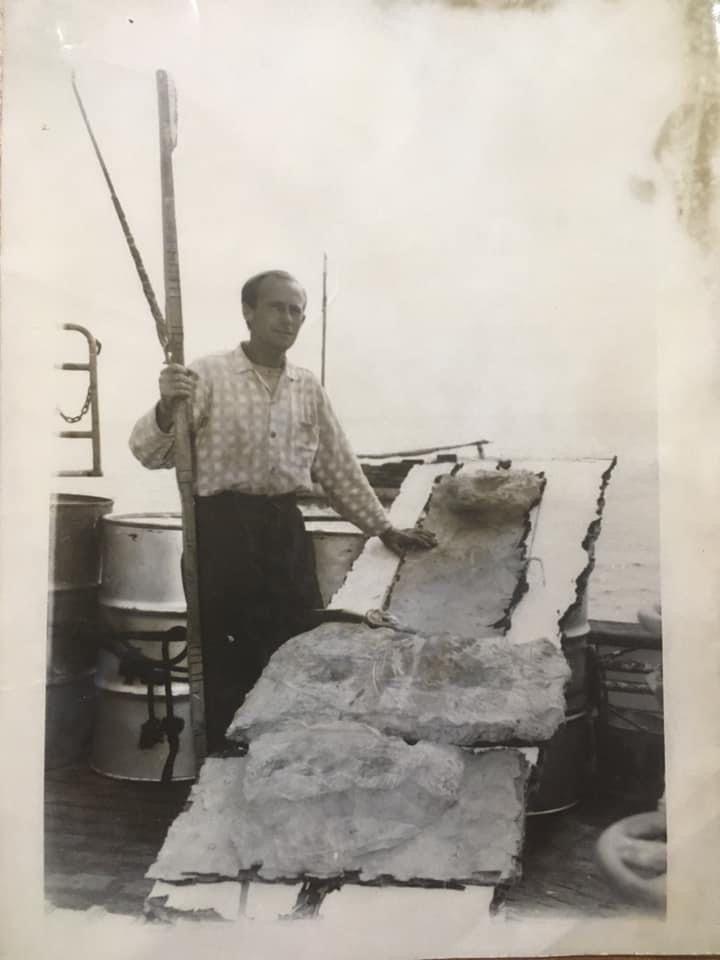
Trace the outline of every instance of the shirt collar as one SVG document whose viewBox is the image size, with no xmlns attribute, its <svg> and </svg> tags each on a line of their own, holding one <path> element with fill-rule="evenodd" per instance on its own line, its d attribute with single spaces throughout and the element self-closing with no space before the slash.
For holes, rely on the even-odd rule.
<svg viewBox="0 0 720 960">
<path fill-rule="evenodd" d="M 252 371 L 254 367 L 253 363 L 248 357 L 240 344 L 232 353 L 235 366 L 238 372 L 245 373 Z M 299 379 L 299 369 L 286 361 L 284 366 L 283 371 L 290 381 L 294 381 Z"/>
</svg>

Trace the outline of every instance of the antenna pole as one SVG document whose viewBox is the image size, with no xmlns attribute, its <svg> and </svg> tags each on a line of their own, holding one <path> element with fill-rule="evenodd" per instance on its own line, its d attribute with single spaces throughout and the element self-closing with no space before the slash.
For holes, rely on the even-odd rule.
<svg viewBox="0 0 720 960">
<path fill-rule="evenodd" d="M 323 252 L 323 259 L 322 298 L 322 337 L 321 360 L 321 384 L 324 388 L 326 380 L 326 352 L 327 330 L 327 253 Z"/>
</svg>

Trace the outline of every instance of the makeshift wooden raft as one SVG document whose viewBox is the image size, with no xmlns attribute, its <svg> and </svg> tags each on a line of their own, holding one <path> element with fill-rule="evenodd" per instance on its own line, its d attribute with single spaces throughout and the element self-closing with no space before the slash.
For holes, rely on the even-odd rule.
<svg viewBox="0 0 720 960">
<path fill-rule="evenodd" d="M 149 876 L 157 881 L 147 904 L 153 913 L 227 917 L 314 913 L 329 890 L 367 888 L 368 905 L 381 887 L 384 901 L 394 889 L 411 885 L 419 897 L 429 892 L 419 888 L 475 889 L 485 908 L 489 908 L 495 887 L 519 876 L 529 764 L 521 752 L 509 747 L 480 751 L 462 751 L 461 803 L 451 804 L 409 838 L 380 851 L 358 853 L 348 844 L 331 852 L 331 860 L 298 857 L 297 843 L 286 857 L 273 829 L 247 834 L 263 804 L 248 802 L 243 785 L 259 739 L 251 744 L 249 758 L 209 759 L 191 796 L 189 808 L 175 821 Z M 512 467 L 544 474 L 542 501 L 520 520 L 521 535 L 509 540 L 509 556 L 517 572 L 502 621 L 482 624 L 488 636 L 502 635 L 506 643 L 527 644 L 544 637 L 559 650 L 564 623 L 579 604 L 592 564 L 592 552 L 612 463 L 608 461 L 514 462 Z M 331 605 L 360 612 L 383 605 L 393 613 L 396 595 L 405 621 L 413 609 L 408 597 L 413 578 L 420 585 L 421 609 L 427 592 L 427 555 L 412 554 L 401 563 L 375 539 L 369 541 Z M 410 526 L 423 516 L 438 476 L 496 470 L 497 462 L 481 461 L 455 467 L 451 464 L 422 464 L 411 469 L 390 512 L 397 526 Z M 457 568 L 457 536 L 446 536 L 442 516 L 431 503 L 426 519 L 440 540 L 433 562 L 441 567 L 443 552 Z M 458 589 L 448 619 L 456 612 L 465 626 L 478 614 L 476 582 L 465 578 L 468 602 L 463 604 L 463 591 Z M 473 549 L 492 553 L 493 529 L 476 523 Z M 329 899 L 334 912 L 359 901 L 344 894 Z M 528 586 L 524 592 L 516 586 L 523 578 Z M 302 818 L 298 820 L 297 836 L 302 836 Z"/>
</svg>

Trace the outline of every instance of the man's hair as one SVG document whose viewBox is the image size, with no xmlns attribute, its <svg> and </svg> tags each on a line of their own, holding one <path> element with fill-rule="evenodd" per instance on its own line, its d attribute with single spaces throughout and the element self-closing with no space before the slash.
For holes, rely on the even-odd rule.
<svg viewBox="0 0 720 960">
<path fill-rule="evenodd" d="M 264 280 L 268 278 L 286 280 L 292 281 L 300 286 L 307 302 L 307 293 L 294 276 L 286 271 L 273 269 L 255 275 L 245 282 L 242 288 L 241 295 L 242 303 L 247 306 L 252 308 L 256 308 L 260 287 Z"/>
</svg>

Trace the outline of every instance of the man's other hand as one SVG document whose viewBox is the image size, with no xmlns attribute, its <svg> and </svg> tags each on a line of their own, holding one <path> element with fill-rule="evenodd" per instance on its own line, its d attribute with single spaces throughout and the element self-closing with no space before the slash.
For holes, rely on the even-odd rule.
<svg viewBox="0 0 720 960">
<path fill-rule="evenodd" d="M 437 538 L 432 532 L 415 528 L 401 530 L 392 527 L 379 536 L 381 540 L 388 549 L 401 556 L 409 550 L 424 549 L 429 549 L 437 545 Z"/>
</svg>

